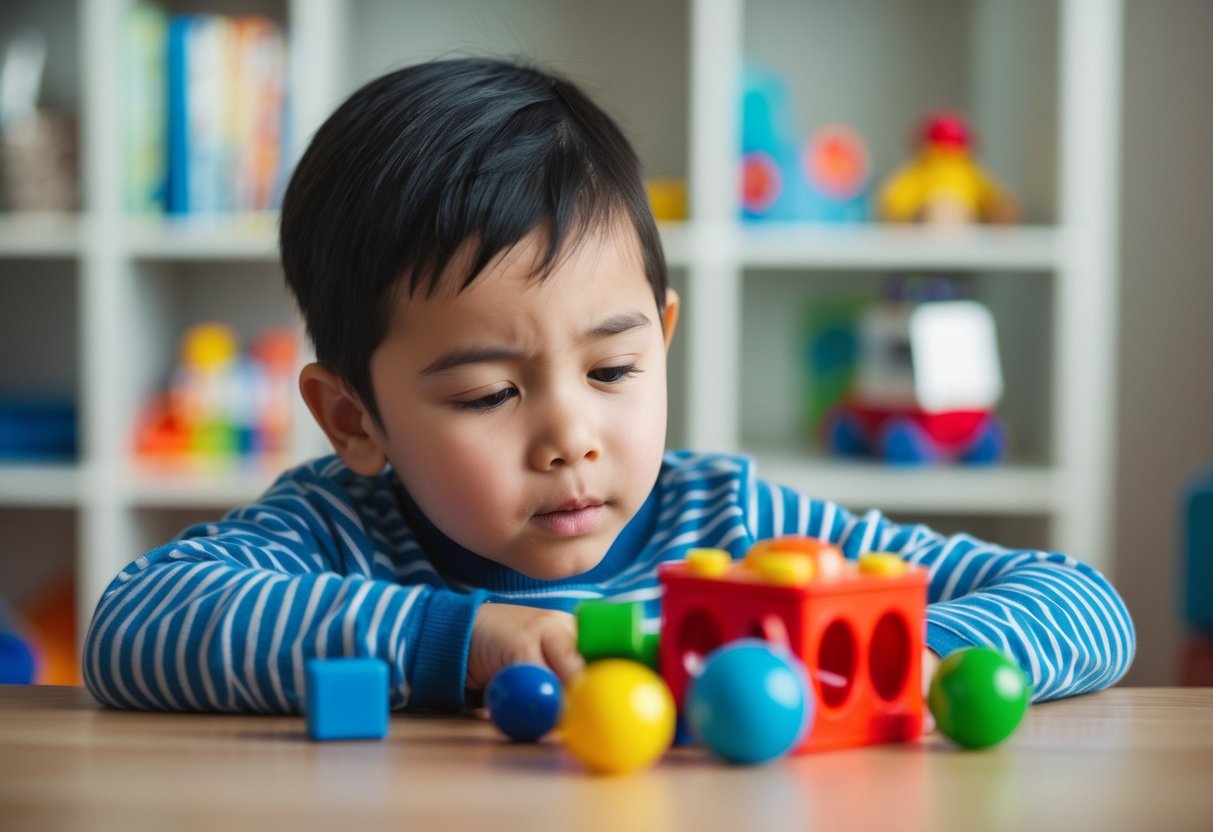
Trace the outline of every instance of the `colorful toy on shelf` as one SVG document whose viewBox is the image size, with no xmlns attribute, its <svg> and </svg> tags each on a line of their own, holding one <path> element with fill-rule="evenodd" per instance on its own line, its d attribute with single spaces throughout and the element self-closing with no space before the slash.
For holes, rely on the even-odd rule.
<svg viewBox="0 0 1213 832">
<path fill-rule="evenodd" d="M 815 710 L 811 687 L 803 663 L 779 647 L 758 639 L 742 639 L 720 647 L 707 657 L 701 674 L 690 682 L 685 711 L 691 730 L 716 754 L 728 762 L 743 764 L 764 763 L 782 756 L 798 745 L 812 726 Z"/>
<path fill-rule="evenodd" d="M 653 764 L 673 743 L 675 731 L 675 708 L 668 686 L 654 671 L 634 661 L 612 658 L 593 662 L 568 688 L 560 730 L 562 741 L 569 752 L 593 772 L 603 774 L 624 774 Z"/>
<path fill-rule="evenodd" d="M 1015 201 L 1008 191 L 978 165 L 972 154 L 973 140 L 968 125 L 960 116 L 953 113 L 940 113 L 927 118 L 918 136 L 917 155 L 911 162 L 894 172 L 880 190 L 877 202 L 880 219 L 891 222 L 918 222 L 940 225 L 953 225 L 977 222 L 992 223 L 1011 223 L 1017 221 L 1019 211 Z"/>
<path fill-rule="evenodd" d="M 77 451 L 77 407 L 75 401 L 68 397 L 58 398 L 0 395 L 0 459 L 8 461 L 60 461 L 75 458 Z"/>
<path fill-rule="evenodd" d="M 812 699 L 817 703 L 814 725 L 795 750 L 806 751 L 911 739 L 922 733 L 921 654 L 923 649 L 927 575 L 924 570 L 907 564 L 903 574 L 892 575 L 886 569 L 862 570 L 858 564 L 846 561 L 836 546 L 806 537 L 788 537 L 759 542 L 742 562 L 729 562 L 724 571 L 693 566 L 689 561 L 665 564 L 658 575 L 664 588 L 660 667 L 679 707 L 686 707 L 688 685 L 703 671 L 706 658 L 725 643 L 756 637 L 784 647 L 807 668 Z"/>
<path fill-rule="evenodd" d="M 1179 683 L 1186 686 L 1213 686 L 1213 467 L 1206 467 L 1187 486 L 1181 497 L 1182 524 L 1180 537 L 1183 554 L 1182 617 L 1186 629 L 1179 672 Z"/>
<path fill-rule="evenodd" d="M 136 431 L 136 451 L 142 458 L 162 461 L 213 460 L 281 454 L 288 446 L 298 337 L 288 329 L 267 329 L 256 338 L 247 357 L 239 353 L 235 331 L 221 323 L 203 323 L 189 329 L 183 338 L 180 363 L 172 375 L 169 391 L 153 398 L 141 413 Z"/>
<path fill-rule="evenodd" d="M 687 183 L 685 179 L 679 178 L 646 179 L 645 185 L 655 220 L 659 222 L 676 222 L 685 221 L 688 217 Z"/>
<path fill-rule="evenodd" d="M 382 739 L 388 733 L 389 697 L 389 672 L 386 662 L 373 658 L 310 659 L 305 666 L 305 693 L 304 706 L 308 734 L 314 741 L 367 739 Z"/>
<path fill-rule="evenodd" d="M 995 411 L 1003 388 L 994 318 L 983 304 L 965 300 L 912 300 L 896 297 L 862 311 L 856 324 L 857 352 L 851 385 L 839 406 L 823 420 L 827 446 L 842 456 L 874 456 L 899 465 L 956 461 L 983 465 L 999 461 L 1005 453 L 1005 434 Z"/>
<path fill-rule="evenodd" d="M 493 722 L 506 736 L 517 742 L 527 743 L 536 742 L 551 731 L 558 722 L 563 705 L 562 689 L 558 677 L 546 667 L 530 664 L 516 664 L 505 667 L 494 675 L 485 689 L 485 704 Z"/>
<path fill-rule="evenodd" d="M 803 143 L 797 138 L 788 90 L 782 78 L 771 71 L 752 66 L 745 70 L 742 112 L 742 214 L 745 219 L 758 220 L 856 222 L 866 219 L 870 186 L 870 165 L 866 143 L 857 131 L 845 125 L 831 124 L 818 129 Z"/>
<path fill-rule="evenodd" d="M 23 685 L 33 683 L 36 675 L 37 663 L 34 649 L 29 640 L 25 631 L 2 598 L 0 598 L 0 684 L 9 685 Z"/>
<path fill-rule="evenodd" d="M 68 572 L 60 574 L 27 595 L 18 613 L 35 656 L 36 668 L 34 683 L 53 685 L 82 685 L 80 655 L 77 645 L 75 576 Z"/>
<path fill-rule="evenodd" d="M 999 651 L 990 648 L 974 647 L 955 651 L 942 660 L 930 684 L 928 704 L 940 732 L 961 746 L 974 749 L 989 747 L 1008 738 L 1021 721 L 1030 704 L 1031 685 L 1017 664 Z"/>
</svg>

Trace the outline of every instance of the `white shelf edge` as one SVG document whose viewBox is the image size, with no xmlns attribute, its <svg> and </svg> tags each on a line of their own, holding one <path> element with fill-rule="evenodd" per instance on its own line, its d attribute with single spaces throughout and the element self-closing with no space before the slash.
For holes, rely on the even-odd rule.
<svg viewBox="0 0 1213 832">
<path fill-rule="evenodd" d="M 238 468 L 213 470 L 171 469 L 161 470 L 132 464 L 125 471 L 120 482 L 120 492 L 124 502 L 134 508 L 148 508 L 229 509 L 256 501 L 268 488 L 285 468 L 285 464 L 275 465 L 267 462 L 248 469 Z"/>
<path fill-rule="evenodd" d="M 0 463 L 0 508 L 71 508 L 78 506 L 81 496 L 80 471 L 75 463 Z"/>
<path fill-rule="evenodd" d="M 81 221 L 77 215 L 52 213 L 0 213 L 0 258 L 73 258 L 79 256 L 82 249 Z"/>
<path fill-rule="evenodd" d="M 834 501 L 854 511 L 864 511 L 875 506 L 885 512 L 907 513 L 912 512 L 1002 516 L 1017 515 L 1054 515 L 1062 510 L 1057 470 L 1046 465 L 1012 464 L 988 467 L 943 466 L 899 468 L 872 462 L 846 461 L 767 451 L 754 453 L 761 479 L 783 484 L 819 498 Z"/>
<path fill-rule="evenodd" d="M 744 266 L 778 268 L 907 269 L 920 268 L 1036 270 L 1051 271 L 1060 265 L 1060 231 L 1054 227 L 1042 226 L 936 228 L 871 224 L 751 224 L 742 225 L 740 236 L 740 256 Z"/>
<path fill-rule="evenodd" d="M 187 260 L 250 260 L 276 263 L 278 259 L 277 242 L 277 216 L 273 214 L 252 214 L 248 215 L 201 217 L 129 217 L 124 225 L 124 239 L 127 252 L 136 259 Z"/>
<path fill-rule="evenodd" d="M 692 241 L 692 234 L 689 222 L 660 222 L 658 226 L 667 263 L 671 267 L 685 268 L 691 264 L 693 246 Z"/>
<path fill-rule="evenodd" d="M 691 221 L 663 223 L 659 226 L 669 266 L 686 267 L 706 257 L 722 255 L 744 268 L 759 267 L 778 269 L 906 269 L 927 268 L 1051 272 L 1061 268 L 1064 230 L 1053 226 L 1041 226 L 937 228 L 870 223 L 856 224 L 725 222 L 708 224 Z M 700 231 L 707 231 L 716 243 L 724 243 L 710 252 L 696 252 L 695 241 Z M 722 235 L 732 239 L 720 241 Z"/>
</svg>

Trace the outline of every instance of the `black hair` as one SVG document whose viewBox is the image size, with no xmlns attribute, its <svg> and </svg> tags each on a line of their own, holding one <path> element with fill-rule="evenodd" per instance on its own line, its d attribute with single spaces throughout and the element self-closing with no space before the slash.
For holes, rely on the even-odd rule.
<svg viewBox="0 0 1213 832">
<path fill-rule="evenodd" d="M 489 58 L 461 58 L 409 66 L 373 80 L 355 92 L 319 128 L 292 175 L 282 201 L 279 244 L 286 281 L 300 308 L 318 360 L 346 381 L 382 428 L 370 375 L 370 357 L 386 336 L 397 292 L 432 294 L 458 252 L 471 245 L 470 264 L 457 290 L 464 290 L 495 257 L 538 228 L 547 233 L 547 250 L 537 269 L 537 280 L 546 276 L 570 243 L 607 223 L 627 222 L 638 238 L 642 263 L 660 310 L 664 309 L 667 275 L 660 239 L 643 184 L 638 158 L 616 123 L 572 82 L 535 67 Z"/>
</svg>

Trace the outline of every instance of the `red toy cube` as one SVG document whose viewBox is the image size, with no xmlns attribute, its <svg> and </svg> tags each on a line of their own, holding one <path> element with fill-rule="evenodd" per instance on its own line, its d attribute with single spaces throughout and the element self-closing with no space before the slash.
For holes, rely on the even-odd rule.
<svg viewBox="0 0 1213 832">
<path fill-rule="evenodd" d="M 796 752 L 914 739 L 921 734 L 923 717 L 921 656 L 923 651 L 927 571 L 911 566 L 901 575 L 864 574 L 851 562 L 841 572 L 783 585 L 770 582 L 755 568 L 736 562 L 718 577 L 698 575 L 684 562 L 664 565 L 659 575 L 664 587 L 660 669 L 681 709 L 689 680 L 698 673 L 707 654 L 723 644 L 740 638 L 757 637 L 784 644 L 806 664 L 819 703 L 814 727 Z"/>
</svg>

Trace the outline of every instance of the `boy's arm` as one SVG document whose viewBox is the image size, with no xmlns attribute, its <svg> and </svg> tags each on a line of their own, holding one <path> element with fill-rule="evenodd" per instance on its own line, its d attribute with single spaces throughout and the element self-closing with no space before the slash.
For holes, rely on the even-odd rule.
<svg viewBox="0 0 1213 832">
<path fill-rule="evenodd" d="M 106 590 L 94 614 L 83 651 L 84 680 L 96 699 L 115 707 L 172 710 L 299 712 L 306 659 L 321 657 L 379 657 L 390 666 L 392 707 L 462 707 L 472 624 L 484 593 L 458 593 L 421 584 L 403 585 L 394 580 L 389 563 L 374 560 L 369 539 L 348 522 L 349 514 L 329 522 L 302 491 L 239 511 L 223 522 L 193 527 L 185 537 L 155 550 L 126 567 Z"/>
<path fill-rule="evenodd" d="M 757 537 L 804 533 L 837 543 L 849 559 L 870 551 L 890 551 L 929 570 L 926 646 L 941 656 L 966 646 L 989 645 L 1014 657 L 1033 683 L 1033 699 L 1039 701 L 1093 691 L 1111 685 L 1127 671 L 1135 649 L 1135 630 L 1122 600 L 1107 580 L 1091 567 L 1059 553 L 1006 549 L 962 534 L 946 537 L 922 525 L 897 525 L 874 509 L 860 517 L 833 503 L 809 498 L 780 486 L 760 482 L 757 487 Z"/>
</svg>

